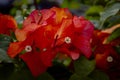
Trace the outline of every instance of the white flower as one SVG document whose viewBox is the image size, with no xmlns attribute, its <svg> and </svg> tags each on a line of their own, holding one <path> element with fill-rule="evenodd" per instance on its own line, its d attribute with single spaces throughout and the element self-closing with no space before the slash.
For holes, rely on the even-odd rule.
<svg viewBox="0 0 120 80">
<path fill-rule="evenodd" d="M 25 48 L 26 53 L 27 52 L 31 52 L 32 51 L 32 47 L 29 45 L 28 44 Z"/>
<path fill-rule="evenodd" d="M 43 47 L 43 51 L 46 51 L 48 49 L 44 48 Z"/>
<path fill-rule="evenodd" d="M 71 43 L 71 38 L 69 37 L 65 37 L 64 41 L 68 44 Z"/>
<path fill-rule="evenodd" d="M 108 56 L 107 58 L 107 62 L 112 62 L 113 61 L 113 57 L 112 56 Z"/>
</svg>

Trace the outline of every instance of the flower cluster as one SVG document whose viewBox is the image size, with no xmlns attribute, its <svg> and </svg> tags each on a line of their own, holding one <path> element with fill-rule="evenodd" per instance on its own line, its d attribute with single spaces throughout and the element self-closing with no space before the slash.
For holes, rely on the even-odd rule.
<svg viewBox="0 0 120 80">
<path fill-rule="evenodd" d="M 10 36 L 10 37 L 14 35 L 14 37 L 10 43 L 7 49 L 7 55 L 9 55 L 9 57 L 14 59 L 14 58 L 18 57 L 26 63 L 33 75 L 33 76 L 37 76 L 45 72 L 49 67 L 53 66 L 53 62 L 60 53 L 60 57 L 70 58 L 72 60 L 71 63 L 78 60 L 81 56 L 85 56 L 88 60 L 92 59 L 95 60 L 95 67 L 105 72 L 110 76 L 111 80 L 113 80 L 119 76 L 120 68 L 119 69 L 120 63 L 120 58 L 119 51 L 117 52 L 116 48 L 120 48 L 120 37 L 118 36 L 111 39 L 111 35 L 120 27 L 120 25 L 117 25 L 109 29 L 103 30 L 96 30 L 94 29 L 94 25 L 88 20 L 81 16 L 80 17 L 72 15 L 67 8 L 62 8 L 52 7 L 54 8 L 39 10 L 35 10 L 23 21 L 22 28 L 18 28 L 14 18 L 10 17 L 12 16 L 4 15 L 0 14 L 0 35 L 2 34 Z M 1 40 L 0 43 L 2 43 Z"/>
<path fill-rule="evenodd" d="M 94 28 L 92 23 L 82 17 L 73 16 L 68 10 L 69 9 L 62 8 L 58 8 L 54 7 L 50 9 L 38 10 L 36 10 L 31 13 L 23 23 L 23 25 L 22 29 L 17 29 L 16 28 L 15 33 L 17 40 L 17 42 L 15 42 L 11 43 L 8 49 L 8 55 L 13 58 L 20 53 L 19 57 L 24 60 L 30 69 L 33 75 L 36 76 L 44 72 L 48 67 L 52 66 L 52 62 L 55 57 L 58 54 L 56 53 L 61 53 L 70 57 L 74 60 L 78 59 L 81 54 L 85 55 L 88 59 L 92 54 L 90 42 Z M 20 54 L 23 51 L 25 51 L 25 53 L 24 54 Z"/>
</svg>

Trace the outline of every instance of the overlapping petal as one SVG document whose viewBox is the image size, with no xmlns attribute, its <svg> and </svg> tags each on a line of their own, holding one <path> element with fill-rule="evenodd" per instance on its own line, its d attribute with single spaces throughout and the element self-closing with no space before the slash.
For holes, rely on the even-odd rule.
<svg viewBox="0 0 120 80">
<path fill-rule="evenodd" d="M 79 17 L 81 18 L 79 18 L 75 16 L 73 19 L 64 19 L 62 24 L 60 28 L 60 30 L 59 28 L 56 34 L 57 37 L 58 35 L 57 39 L 58 37 L 58 42 L 57 40 L 56 45 L 60 45 L 65 43 L 65 39 L 66 37 L 70 38 L 70 44 L 72 44 L 76 49 L 77 50 L 79 49 L 78 53 L 82 52 L 82 54 L 83 54 L 88 58 L 90 57 L 92 53 L 91 48 L 90 41 L 94 27 L 91 23 L 83 18 Z"/>
<path fill-rule="evenodd" d="M 26 49 L 26 45 L 28 48 L 27 48 L 29 52 L 26 52 L 20 56 L 26 63 L 30 69 L 33 75 L 36 76 L 40 74 L 45 71 L 48 67 L 52 66 L 52 62 L 56 55 L 56 54 L 60 52 L 66 55 L 66 54 L 74 60 L 78 59 L 82 52 L 88 59 L 91 55 L 91 49 L 90 40 L 92 35 L 93 29 L 93 25 L 87 20 L 82 17 L 71 16 L 73 15 L 65 8 L 58 8 L 54 7 L 50 9 L 38 10 L 33 11 L 23 23 L 23 28 L 21 29 L 17 29 L 15 32 L 18 42 L 11 43 L 9 48 L 8 49 L 8 55 L 12 56 L 10 57 L 14 57 L 17 55 L 22 51 Z M 30 47 L 30 51 L 29 49 Z"/>
</svg>

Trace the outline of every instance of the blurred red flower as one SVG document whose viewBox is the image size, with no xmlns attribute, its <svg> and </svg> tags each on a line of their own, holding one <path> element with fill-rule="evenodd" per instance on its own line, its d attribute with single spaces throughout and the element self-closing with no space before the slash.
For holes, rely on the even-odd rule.
<svg viewBox="0 0 120 80">
<path fill-rule="evenodd" d="M 17 29 L 17 24 L 13 17 L 9 15 L 0 14 L 0 34 L 5 34 L 10 35 L 11 30 L 12 31 L 15 31 L 16 27 Z"/>
</svg>

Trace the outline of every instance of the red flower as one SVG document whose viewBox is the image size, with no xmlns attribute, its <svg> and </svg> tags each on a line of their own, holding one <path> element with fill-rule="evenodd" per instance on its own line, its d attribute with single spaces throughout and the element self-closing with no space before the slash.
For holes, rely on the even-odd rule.
<svg viewBox="0 0 120 80">
<path fill-rule="evenodd" d="M 68 53 L 69 56 L 73 58 L 71 59 L 75 59 L 79 58 L 80 53 L 84 54 L 88 59 L 90 57 L 92 53 L 91 48 L 90 41 L 94 27 L 93 26 L 90 22 L 82 17 L 79 17 L 79 18 L 75 16 L 75 17 L 72 18 L 74 19 L 67 19 L 63 20 L 63 22 L 61 26 L 58 30 L 56 34 L 57 39 L 56 44 L 56 46 L 60 46 L 60 49 L 62 46 L 62 49 L 59 50 L 62 52 Z"/>
<path fill-rule="evenodd" d="M 0 14 L 0 34 L 5 34 L 10 35 L 10 32 L 15 30 L 17 28 L 17 24 L 13 17 L 12 16 Z"/>
<path fill-rule="evenodd" d="M 107 44 L 96 48 L 95 53 L 95 58 L 97 67 L 103 70 L 107 70 L 111 69 L 111 68 L 114 64 L 116 61 L 117 59 L 118 61 L 119 56 L 111 45 Z"/>
<path fill-rule="evenodd" d="M 92 44 L 93 49 L 94 47 L 94 52 L 96 63 L 97 68 L 98 68 L 104 71 L 110 76 L 110 80 L 116 80 L 116 78 L 120 76 L 119 74 L 118 74 L 120 70 L 119 65 L 120 67 L 120 61 L 119 63 L 120 58 L 120 55 L 116 52 L 115 47 L 120 44 L 119 39 L 120 38 L 118 38 L 114 40 L 109 43 L 106 43 L 107 38 L 109 37 L 110 33 L 99 31 L 94 31 L 94 34 Z"/>
<path fill-rule="evenodd" d="M 37 76 L 45 71 L 48 67 L 52 66 L 52 62 L 58 52 L 62 52 L 66 54 L 74 59 L 76 59 L 79 57 L 80 53 L 83 53 L 86 57 L 90 57 L 91 54 L 90 41 L 93 30 L 93 25 L 87 20 L 81 17 L 73 17 L 67 9 L 63 8 L 55 8 L 54 6 L 54 8 L 42 10 L 40 11 L 36 10 L 32 12 L 24 22 L 23 24 L 23 28 L 21 29 L 17 29 L 15 32 L 18 42 L 11 43 L 10 46 L 8 50 L 8 55 L 11 55 L 9 56 L 14 57 L 20 53 L 24 50 L 27 52 L 19 56 L 26 62 L 26 63 L 34 76 Z"/>
</svg>

